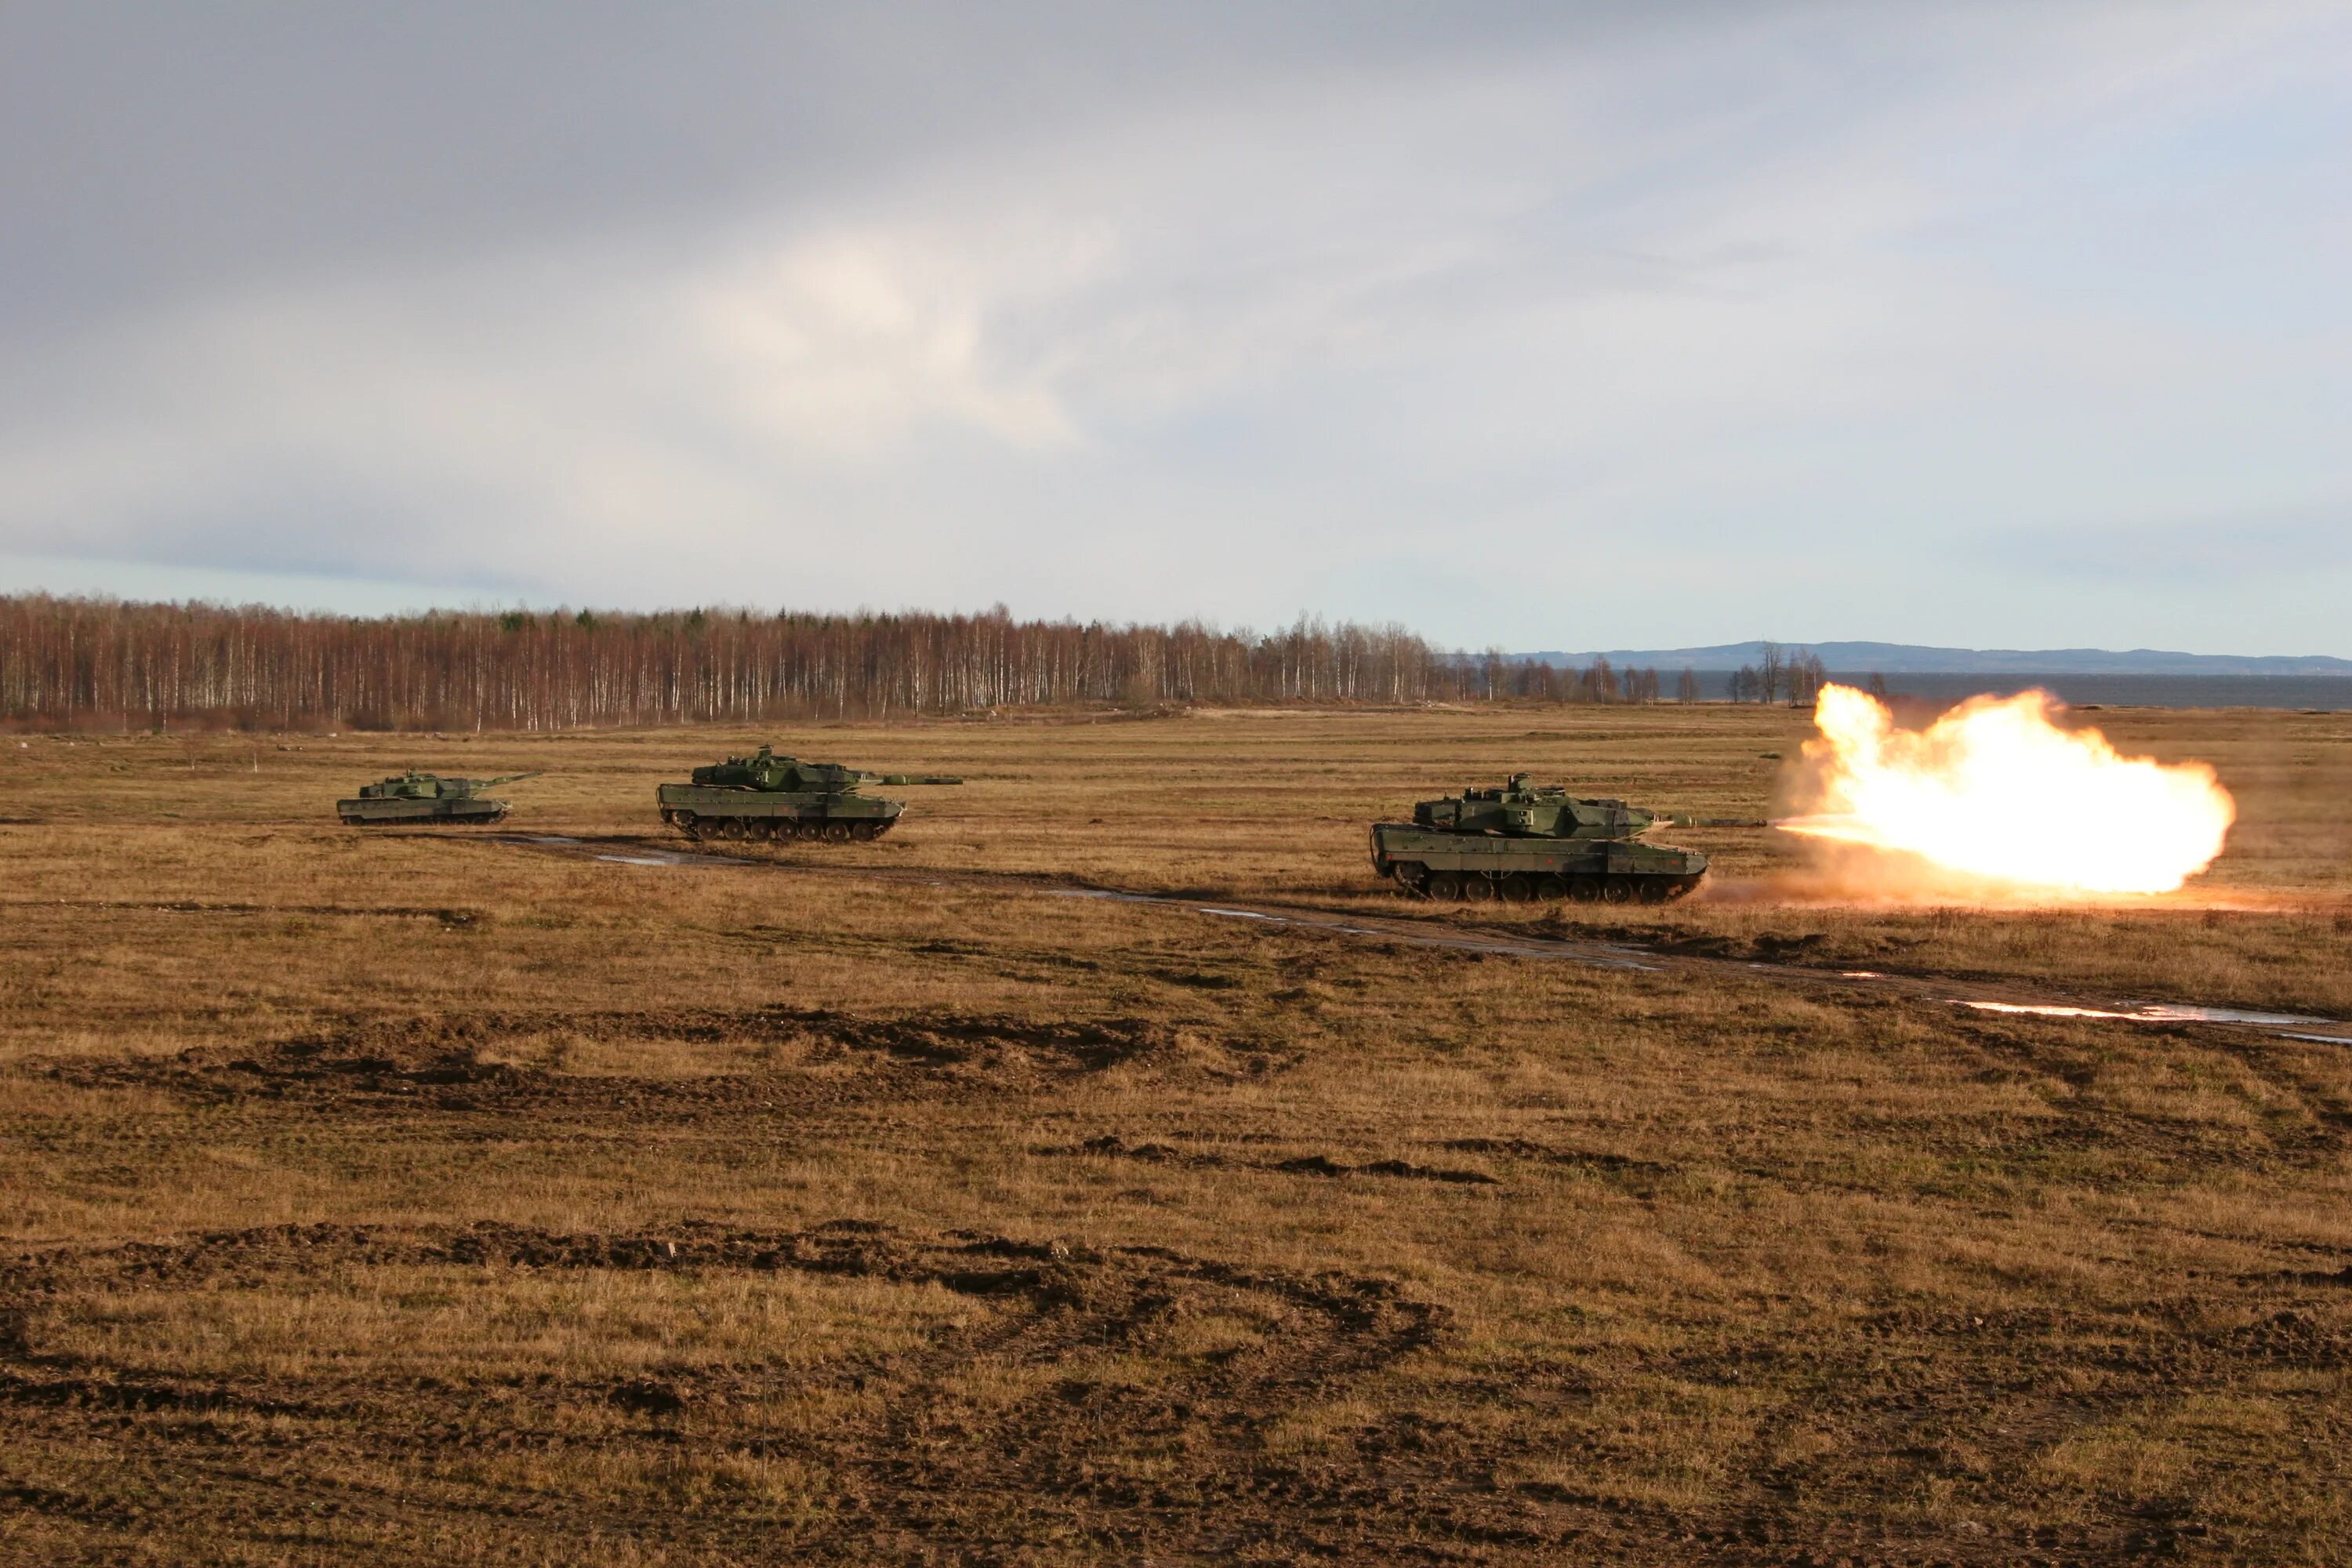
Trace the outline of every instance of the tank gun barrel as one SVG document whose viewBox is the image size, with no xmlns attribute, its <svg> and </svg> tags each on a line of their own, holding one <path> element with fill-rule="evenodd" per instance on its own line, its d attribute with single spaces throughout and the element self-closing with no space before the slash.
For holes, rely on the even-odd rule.
<svg viewBox="0 0 2352 1568">
<path fill-rule="evenodd" d="M 1675 826 L 1707 826 L 1763 827 L 1770 825 L 1764 819 L 1720 816 L 1706 816 L 1688 814 L 1670 813 L 1654 813 L 1655 822 Z"/>
<path fill-rule="evenodd" d="M 482 781 L 477 787 L 488 789 L 543 775 L 543 769 L 509 775 L 503 775 Z"/>
<path fill-rule="evenodd" d="M 961 776 L 899 773 L 868 777 L 886 786 L 923 785 L 960 785 L 965 782 Z"/>
</svg>

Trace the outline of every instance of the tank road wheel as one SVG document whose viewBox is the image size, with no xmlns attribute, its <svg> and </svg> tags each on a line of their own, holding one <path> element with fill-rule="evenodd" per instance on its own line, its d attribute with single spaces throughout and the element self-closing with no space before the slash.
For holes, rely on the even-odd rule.
<svg viewBox="0 0 2352 1568">
<path fill-rule="evenodd" d="M 1441 870 L 1429 875 L 1423 885 L 1430 898 L 1438 901 L 1451 901 L 1460 899 L 1463 893 L 1463 880 L 1459 874 L 1452 871 Z"/>
<path fill-rule="evenodd" d="M 848 842 L 850 836 L 850 825 L 845 822 L 834 821 L 824 824 L 823 836 L 825 842 L 836 844 Z"/>
<path fill-rule="evenodd" d="M 1536 896 L 1534 879 L 1524 873 L 1511 873 L 1503 878 L 1498 886 L 1497 892 L 1503 901 L 1514 904 L 1522 904 L 1533 901 Z"/>
<path fill-rule="evenodd" d="M 768 819 L 752 819 L 746 824 L 747 836 L 751 841 L 763 843 L 772 841 L 773 835 L 773 823 Z"/>
<path fill-rule="evenodd" d="M 858 842 L 869 842 L 879 837 L 882 826 L 877 821 L 859 821 L 851 826 L 851 837 Z"/>
<path fill-rule="evenodd" d="M 1556 874 L 1546 874 L 1538 879 L 1536 889 L 1538 898 L 1545 901 L 1559 901 L 1569 895 L 1569 885 L 1565 878 Z"/>
<path fill-rule="evenodd" d="M 721 819 L 719 826 L 719 836 L 731 842 L 740 842 L 748 837 L 747 824 L 742 817 L 730 816 Z"/>
<path fill-rule="evenodd" d="M 1630 884 L 1622 879 L 1610 878 L 1601 882 L 1600 895 L 1602 902 L 1612 904 L 1623 904 L 1633 897 L 1633 889 Z"/>
<path fill-rule="evenodd" d="M 1476 903 L 1489 901 L 1495 898 L 1496 889 L 1496 883 L 1482 873 L 1471 872 L 1465 875 L 1462 896 L 1465 901 Z"/>
<path fill-rule="evenodd" d="M 1581 903 L 1594 902 L 1601 895 L 1601 887 L 1597 879 L 1588 876 L 1576 876 L 1568 880 L 1568 896 L 1571 901 Z"/>
<path fill-rule="evenodd" d="M 1638 898 L 1642 903 L 1653 905 L 1664 903 L 1674 895 L 1671 883 L 1665 879 L 1645 878 L 1638 885 Z"/>
</svg>

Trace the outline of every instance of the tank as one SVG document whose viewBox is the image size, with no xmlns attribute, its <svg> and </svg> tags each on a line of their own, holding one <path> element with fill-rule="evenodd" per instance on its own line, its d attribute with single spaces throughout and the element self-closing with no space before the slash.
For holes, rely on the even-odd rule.
<svg viewBox="0 0 2352 1568">
<path fill-rule="evenodd" d="M 488 825 L 506 818 L 511 803 L 486 797 L 479 792 L 541 775 L 528 773 L 481 780 L 441 776 L 412 770 L 361 787 L 356 797 L 337 802 L 341 820 L 347 825 L 449 822 Z"/>
<path fill-rule="evenodd" d="M 753 753 L 693 770 L 690 784 L 659 785 L 656 799 L 663 821 L 692 838 L 761 841 L 817 840 L 825 842 L 870 841 L 889 831 L 905 810 L 905 803 L 860 794 L 861 785 L 950 785 L 963 783 L 960 776 L 916 774 L 880 774 L 825 763 L 812 763 L 777 754 L 765 745 Z"/>
<path fill-rule="evenodd" d="M 1524 773 L 1499 788 L 1468 788 L 1458 796 L 1419 802 L 1411 823 L 1377 823 L 1370 831 L 1373 868 L 1407 895 L 1441 900 L 1531 901 L 1541 900 L 1664 902 L 1683 896 L 1700 884 L 1708 862 L 1701 852 L 1646 842 L 1643 836 L 1659 824 L 1696 825 L 1735 820 L 1692 817 L 1643 810 L 1619 800 L 1571 797 L 1563 787 L 1535 785 Z"/>
</svg>

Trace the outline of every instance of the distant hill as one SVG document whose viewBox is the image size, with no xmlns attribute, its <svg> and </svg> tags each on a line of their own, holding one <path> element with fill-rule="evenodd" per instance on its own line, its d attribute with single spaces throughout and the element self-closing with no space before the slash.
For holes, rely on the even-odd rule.
<svg viewBox="0 0 2352 1568">
<path fill-rule="evenodd" d="M 1785 648 L 1808 647 L 1832 673 L 2010 675 L 2352 676 L 2352 660 L 2320 655 L 2275 657 L 2207 655 L 2145 649 L 2116 651 L 2082 648 L 2030 650 L 1956 648 L 1859 641 L 1782 644 Z M 1654 650 L 1543 651 L 1510 656 L 1529 662 L 1580 668 L 1601 657 L 1616 666 L 1654 667 L 1667 674 L 1685 668 L 1702 671 L 1730 671 L 1761 659 L 1761 641 L 1706 647 Z"/>
</svg>

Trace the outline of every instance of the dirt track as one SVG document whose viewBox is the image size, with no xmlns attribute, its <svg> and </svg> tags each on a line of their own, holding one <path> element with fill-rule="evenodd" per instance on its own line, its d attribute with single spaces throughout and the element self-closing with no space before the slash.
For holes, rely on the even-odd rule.
<svg viewBox="0 0 2352 1568">
<path fill-rule="evenodd" d="M 1645 973 L 1719 971 L 1727 967 L 1794 984 L 1857 987 L 1986 1011 L 2169 1026 L 2194 1025 L 2254 1029 L 2285 1038 L 2352 1046 L 2352 1023 L 2325 1017 L 2244 1009 L 2189 1001 L 2116 1001 L 1933 975 L 1826 969 L 1791 963 L 1725 959 L 1625 942 L 1535 936 L 1441 920 L 1108 889 L 1058 886 L 1041 879 L 987 874 L 898 873 L 672 849 L 637 840 L 585 841 L 570 837 L 506 836 L 495 841 L 613 863 L 653 867 L 742 867 L 797 874 L 906 878 L 938 886 L 950 882 L 1053 897 L 1102 900 L 1183 910 L 1204 917 L 1316 931 L 1354 939 Z"/>
</svg>

